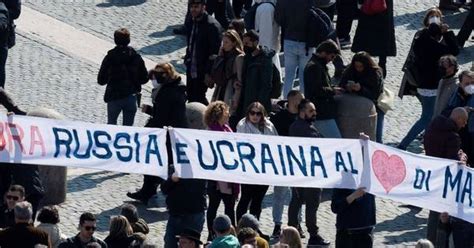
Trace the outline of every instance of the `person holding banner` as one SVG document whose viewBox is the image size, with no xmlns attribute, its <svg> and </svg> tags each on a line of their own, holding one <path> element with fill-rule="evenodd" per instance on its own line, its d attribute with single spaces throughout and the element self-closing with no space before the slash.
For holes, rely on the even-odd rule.
<svg viewBox="0 0 474 248">
<path fill-rule="evenodd" d="M 267 118 L 267 113 L 264 106 L 258 102 L 253 102 L 248 106 L 246 115 L 237 125 L 237 133 L 245 133 L 265 135 L 278 135 L 278 134 L 273 124 Z M 262 209 L 261 205 L 269 186 L 267 185 L 252 185 L 242 184 L 241 187 L 242 194 L 238 205 L 237 206 L 237 221 L 247 212 L 250 205 L 250 213 L 259 219 Z"/>
<path fill-rule="evenodd" d="M 426 155 L 435 157 L 458 160 L 466 162 L 466 158 L 465 155 L 461 149 L 461 138 L 459 132 L 459 130 L 465 127 L 468 119 L 468 112 L 462 107 L 453 108 L 449 118 L 442 115 L 440 115 L 433 120 L 426 130 L 424 138 L 424 144 Z M 428 220 L 427 237 L 435 246 L 441 245 L 445 241 L 441 241 L 447 237 L 442 237 L 440 232 L 438 231 L 440 218 L 440 214 L 434 211 L 430 211 Z M 459 222 L 463 222 L 460 219 Z"/>
<path fill-rule="evenodd" d="M 154 89 L 152 93 L 153 101 L 153 107 L 145 104 L 142 105 L 142 112 L 152 115 L 151 116 L 145 127 L 161 128 L 168 126 L 183 128 L 187 128 L 186 109 L 186 86 L 182 83 L 181 78 L 171 63 L 163 63 L 158 65 L 149 73 L 149 77 L 152 82 Z M 151 197 L 156 194 L 157 188 L 160 183 L 164 180 L 154 176 L 145 175 L 143 186 L 139 191 L 132 193 L 128 192 L 127 196 L 133 199 L 138 200 L 146 204 Z M 167 141 L 168 157 L 171 157 L 171 151 L 169 139 Z"/>
<path fill-rule="evenodd" d="M 270 116 L 270 121 L 274 124 L 276 129 L 279 136 L 289 136 L 289 128 L 292 123 L 297 119 L 298 115 L 298 106 L 301 101 L 303 97 L 302 93 L 298 90 L 291 90 L 286 96 L 288 100 L 286 107 L 274 115 Z M 289 187 L 283 186 L 274 186 L 273 195 L 272 212 L 273 220 L 275 225 L 272 233 L 272 237 L 277 238 L 279 237 L 281 232 L 282 218 L 285 203 L 288 194 L 291 194 Z M 298 218 L 301 219 L 301 216 Z"/>
<path fill-rule="evenodd" d="M 322 189 L 318 188 L 292 188 L 292 196 L 288 211 L 288 225 L 296 228 L 299 226 L 298 215 L 303 203 L 306 203 L 305 220 L 310 237 L 308 241 L 308 245 L 321 245 L 326 246 L 330 245 L 330 241 L 328 241 L 319 235 L 319 228 L 317 225 L 317 212 L 321 199 Z M 316 119 L 316 107 L 309 99 L 303 99 L 298 106 L 298 112 L 299 110 L 298 119 L 289 127 L 289 135 L 295 137 L 323 138 L 323 137 L 319 131 L 315 128 L 313 124 Z"/>
<path fill-rule="evenodd" d="M 208 241 L 211 241 L 215 235 L 213 231 L 212 224 L 215 218 L 221 201 L 223 201 L 225 208 L 224 212 L 230 219 L 232 225 L 235 226 L 236 222 L 235 217 L 235 204 L 239 194 L 240 189 L 238 184 L 209 180 L 207 186 L 207 191 L 209 198 L 209 204 L 206 218 L 209 232 Z M 232 132 L 232 129 L 228 125 L 230 113 L 230 109 L 228 105 L 220 100 L 209 104 L 204 115 L 204 121 L 210 131 Z"/>
</svg>

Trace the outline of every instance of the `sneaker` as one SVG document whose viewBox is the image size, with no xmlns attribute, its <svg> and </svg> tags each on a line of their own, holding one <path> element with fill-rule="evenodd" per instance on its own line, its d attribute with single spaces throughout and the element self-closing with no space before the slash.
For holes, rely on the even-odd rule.
<svg viewBox="0 0 474 248">
<path fill-rule="evenodd" d="M 328 246 L 332 243 L 330 241 L 326 240 L 318 234 L 317 235 L 311 236 L 308 241 L 308 245 L 324 246 Z"/>
<path fill-rule="evenodd" d="M 280 224 L 276 224 L 273 230 L 271 237 L 274 238 L 279 238 L 279 237 L 281 233 L 281 226 Z"/>
<path fill-rule="evenodd" d="M 126 194 L 128 197 L 141 202 L 146 205 L 148 204 L 148 200 L 150 199 L 144 197 L 141 193 L 142 192 L 138 191 L 134 193 L 129 192 Z"/>
<path fill-rule="evenodd" d="M 339 39 L 339 41 L 341 48 L 349 46 L 352 44 L 350 38 L 346 38 L 344 39 Z"/>
</svg>

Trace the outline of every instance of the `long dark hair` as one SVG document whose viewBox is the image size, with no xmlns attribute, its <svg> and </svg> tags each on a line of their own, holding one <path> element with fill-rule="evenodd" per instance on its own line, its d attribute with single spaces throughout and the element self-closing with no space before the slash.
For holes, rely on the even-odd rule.
<svg viewBox="0 0 474 248">
<path fill-rule="evenodd" d="M 378 65 L 373 59 L 370 55 L 369 53 L 362 51 L 357 53 L 353 56 L 349 69 L 353 72 L 356 72 L 355 67 L 355 62 L 359 62 L 363 65 L 364 69 L 363 73 L 365 74 L 366 73 L 380 71 L 381 69 Z"/>
</svg>

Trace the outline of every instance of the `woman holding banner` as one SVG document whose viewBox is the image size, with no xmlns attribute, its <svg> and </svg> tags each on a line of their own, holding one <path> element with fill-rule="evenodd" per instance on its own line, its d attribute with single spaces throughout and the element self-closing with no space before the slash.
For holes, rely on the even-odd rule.
<svg viewBox="0 0 474 248">
<path fill-rule="evenodd" d="M 275 127 L 268 119 L 264 106 L 258 102 L 254 102 L 248 106 L 246 115 L 237 125 L 237 133 L 245 133 L 265 135 L 278 135 Z M 250 209 L 250 214 L 254 215 L 259 220 L 262 209 L 261 205 L 265 195 L 269 187 L 268 185 L 248 185 L 242 184 L 241 186 L 242 194 L 239 202 L 237 206 L 237 221 Z"/>
<path fill-rule="evenodd" d="M 208 180 L 207 191 L 209 198 L 209 204 L 206 217 L 209 232 L 208 241 L 212 241 L 214 237 L 213 228 L 213 223 L 217 213 L 217 211 L 221 201 L 223 201 L 225 208 L 224 212 L 231 220 L 232 225 L 236 226 L 235 215 L 235 204 L 240 190 L 238 184 Z M 228 124 L 230 113 L 230 107 L 224 102 L 220 101 L 216 101 L 209 104 L 204 114 L 204 121 L 210 131 L 232 132 L 232 130 Z"/>
</svg>

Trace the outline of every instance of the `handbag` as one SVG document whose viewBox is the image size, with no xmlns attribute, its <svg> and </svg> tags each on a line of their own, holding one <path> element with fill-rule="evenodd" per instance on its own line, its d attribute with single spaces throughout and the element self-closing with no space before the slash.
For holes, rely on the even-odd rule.
<svg viewBox="0 0 474 248">
<path fill-rule="evenodd" d="M 386 113 L 390 110 L 393 110 L 393 106 L 392 108 L 395 99 L 395 95 L 394 92 L 390 91 L 385 87 L 384 86 L 383 91 L 380 95 L 377 101 L 377 105 L 379 109 Z"/>
<path fill-rule="evenodd" d="M 387 5 L 385 0 L 365 0 L 363 4 L 362 5 L 361 10 L 364 14 L 369 15 L 374 15 L 382 13 L 386 11 L 387 9 Z"/>
</svg>

